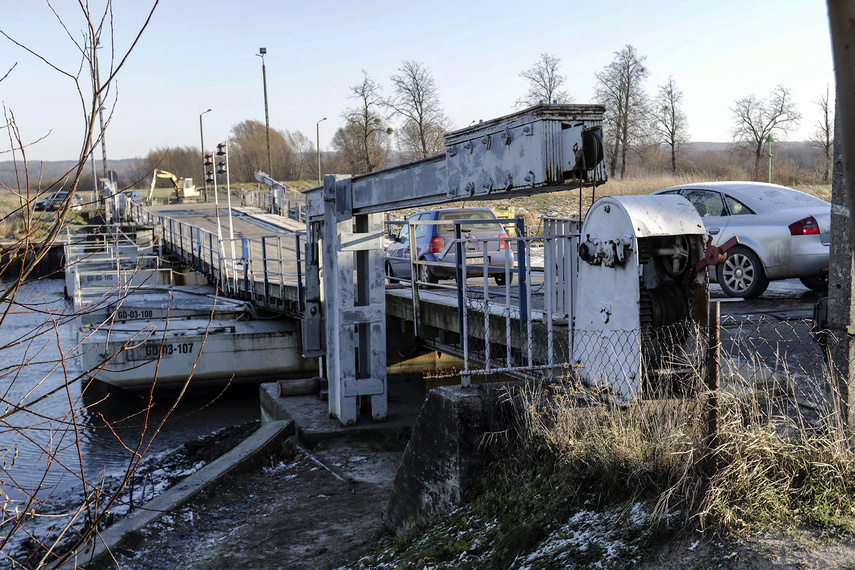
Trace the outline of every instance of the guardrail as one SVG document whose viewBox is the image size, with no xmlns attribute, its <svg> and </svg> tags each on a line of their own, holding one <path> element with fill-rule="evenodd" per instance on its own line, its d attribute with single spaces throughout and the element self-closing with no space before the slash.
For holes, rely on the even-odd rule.
<svg viewBox="0 0 855 570">
<path fill-rule="evenodd" d="M 244 205 L 257 207 L 271 213 L 301 222 L 306 222 L 306 207 L 305 200 L 292 199 L 282 198 L 277 200 L 273 193 L 259 190 L 249 190 L 244 197 Z"/>
<path fill-rule="evenodd" d="M 497 220 L 466 220 L 386 221 L 388 227 L 408 225 L 408 236 L 420 235 L 417 226 L 454 223 L 454 238 L 444 240 L 441 253 L 428 259 L 413 246 L 409 252 L 410 279 L 392 274 L 388 279 L 408 283 L 412 287 L 413 317 L 417 334 L 422 335 L 422 301 L 426 288 L 455 291 L 457 296 L 458 325 L 463 341 L 459 351 L 465 365 L 461 373 L 463 384 L 469 384 L 472 376 L 498 373 L 543 371 L 550 375 L 559 373 L 567 366 L 568 348 L 572 343 L 573 328 L 567 326 L 575 290 L 575 271 L 568 253 L 574 252 L 579 239 L 578 221 L 560 218 L 545 218 L 543 229 L 526 227 L 521 218 L 512 220 L 499 220 L 507 232 L 504 237 L 465 237 L 460 225 L 484 224 L 495 225 Z M 445 275 L 454 275 L 446 283 L 427 277 L 426 268 L 442 268 Z M 387 273 L 393 268 L 387 264 Z"/>
<path fill-rule="evenodd" d="M 304 310 L 305 269 L 301 254 L 305 245 L 306 234 L 302 232 L 286 235 L 277 235 L 229 239 L 220 237 L 217 233 L 202 229 L 177 219 L 155 216 L 140 205 L 134 203 L 131 213 L 138 222 L 156 227 L 163 246 L 167 246 L 173 255 L 213 283 L 224 293 L 231 296 L 250 300 L 268 307 L 283 307 L 286 301 L 296 301 L 299 311 Z M 240 255 L 231 256 L 232 250 Z"/>
</svg>

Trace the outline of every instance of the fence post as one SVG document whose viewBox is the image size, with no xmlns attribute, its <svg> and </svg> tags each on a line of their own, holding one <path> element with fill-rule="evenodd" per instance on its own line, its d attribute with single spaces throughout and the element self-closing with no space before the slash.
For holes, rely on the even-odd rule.
<svg viewBox="0 0 855 570">
<path fill-rule="evenodd" d="M 708 450 L 714 452 L 719 446 L 718 434 L 719 420 L 718 415 L 720 380 L 720 301 L 711 301 L 709 307 L 708 340 L 706 364 L 707 404 Z M 717 466 L 717 460 L 712 453 L 709 457 L 709 471 L 714 472 Z"/>
</svg>

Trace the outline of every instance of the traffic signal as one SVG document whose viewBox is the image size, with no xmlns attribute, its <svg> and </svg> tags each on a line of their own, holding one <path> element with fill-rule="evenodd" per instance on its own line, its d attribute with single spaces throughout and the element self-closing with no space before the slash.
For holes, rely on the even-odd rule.
<svg viewBox="0 0 855 570">
<path fill-rule="evenodd" d="M 226 166 L 225 162 L 218 162 L 217 167 L 217 174 L 225 174 L 226 172 Z"/>
<path fill-rule="evenodd" d="M 213 167 L 214 162 L 213 161 L 213 156 L 210 154 L 205 154 L 204 157 L 204 166 L 207 167 Z"/>
<path fill-rule="evenodd" d="M 214 177 L 213 172 L 208 171 L 207 173 L 206 171 L 206 177 L 205 179 L 207 183 L 214 183 Z"/>
<path fill-rule="evenodd" d="M 226 148 L 226 143 L 219 143 L 217 146 L 217 153 L 215 153 L 219 156 L 225 155 L 227 151 Z"/>
</svg>

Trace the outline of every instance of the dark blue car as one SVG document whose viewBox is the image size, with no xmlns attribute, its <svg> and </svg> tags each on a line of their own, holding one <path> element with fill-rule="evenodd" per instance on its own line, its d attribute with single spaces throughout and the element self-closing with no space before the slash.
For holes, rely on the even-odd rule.
<svg viewBox="0 0 855 570">
<path fill-rule="evenodd" d="M 417 265 L 419 273 L 418 281 L 436 284 L 440 278 L 454 278 L 456 273 L 457 247 L 454 242 L 455 230 L 455 220 L 461 221 L 461 235 L 465 252 L 468 276 L 483 275 L 485 256 L 488 267 L 487 271 L 498 285 L 504 285 L 508 280 L 513 281 L 512 270 L 514 259 L 507 233 L 492 211 L 486 208 L 456 208 L 425 211 L 411 215 L 393 243 L 386 248 L 385 274 L 391 279 L 399 278 L 411 279 L 411 257 L 410 250 L 412 242 L 410 222 L 414 222 L 416 260 L 426 262 Z M 479 223 L 475 220 L 488 221 Z"/>
</svg>

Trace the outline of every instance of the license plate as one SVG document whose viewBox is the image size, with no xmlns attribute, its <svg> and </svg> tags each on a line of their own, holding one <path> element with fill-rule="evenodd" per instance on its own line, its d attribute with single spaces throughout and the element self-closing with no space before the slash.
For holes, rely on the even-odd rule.
<svg viewBox="0 0 855 570">
<path fill-rule="evenodd" d="M 158 341 L 156 342 L 149 342 L 128 351 L 128 361 L 134 361 L 151 360 L 159 358 L 166 358 L 174 355 L 183 354 L 192 354 L 194 343 L 190 342 L 162 343 Z"/>
<path fill-rule="evenodd" d="M 467 267 L 476 266 L 482 266 L 484 261 L 484 257 L 467 257 L 466 259 L 466 263 Z"/>
</svg>

